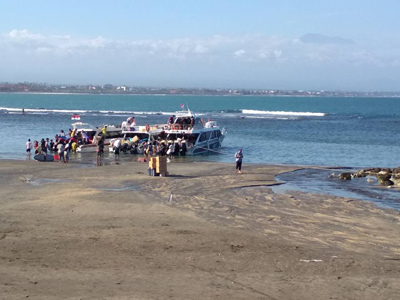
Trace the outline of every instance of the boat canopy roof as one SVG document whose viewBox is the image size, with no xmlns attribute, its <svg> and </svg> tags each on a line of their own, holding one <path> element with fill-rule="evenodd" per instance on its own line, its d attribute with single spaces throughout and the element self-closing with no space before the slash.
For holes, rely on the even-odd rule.
<svg viewBox="0 0 400 300">
<path fill-rule="evenodd" d="M 195 117 L 195 115 L 188 109 L 189 110 L 177 111 L 176 111 L 174 115 L 175 115 L 176 118 L 186 118 Z"/>
<path fill-rule="evenodd" d="M 79 130 L 94 130 L 94 131 L 98 129 L 94 126 L 88 123 L 78 122 L 76 122 L 72 124 L 72 126 L 75 130 L 75 128 Z"/>
</svg>

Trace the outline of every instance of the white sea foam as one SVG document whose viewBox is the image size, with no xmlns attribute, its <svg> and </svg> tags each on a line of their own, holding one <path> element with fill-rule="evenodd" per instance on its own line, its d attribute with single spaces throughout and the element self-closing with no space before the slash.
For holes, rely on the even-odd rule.
<svg viewBox="0 0 400 300">
<path fill-rule="evenodd" d="M 160 112 L 146 111 L 148 112 L 142 111 L 107 111 L 101 110 L 103 111 L 97 111 L 103 114 L 114 114 L 133 115 L 168 115 L 175 114 L 172 112 Z M 88 112 L 90 112 L 89 110 Z"/>
<path fill-rule="evenodd" d="M 258 110 L 242 109 L 242 113 L 245 114 L 258 114 L 271 115 L 290 116 L 302 116 L 309 117 L 307 116 L 314 117 L 318 117 L 327 115 L 325 113 L 313 112 L 302 112 L 282 111 L 266 111 Z"/>
<path fill-rule="evenodd" d="M 78 110 L 56 109 L 34 108 L 24 108 L 24 112 L 29 113 L 48 113 L 71 114 L 82 114 L 87 113 L 96 115 L 100 114 L 104 114 L 109 115 L 111 114 L 115 116 L 121 115 L 125 116 L 134 115 L 170 115 L 175 113 L 173 112 L 164 112 L 146 111 L 148 112 L 142 111 L 121 111 L 99 110 Z M 23 108 L 18 108 L 0 107 L 0 110 L 6 111 L 12 113 L 18 112 L 21 113 Z"/>
<path fill-rule="evenodd" d="M 266 119 L 283 120 L 295 120 L 299 118 L 297 116 L 289 117 L 284 117 L 268 116 L 253 116 L 252 115 L 244 117 L 247 119 Z"/>
<path fill-rule="evenodd" d="M 24 108 L 24 113 L 25 112 L 50 113 L 48 112 L 59 113 L 82 113 L 89 112 L 86 110 L 72 110 L 54 109 L 44 109 L 40 108 L 38 109 Z M 22 112 L 22 110 L 23 108 L 14 108 L 0 107 L 0 110 L 4 110 L 10 112 Z"/>
<path fill-rule="evenodd" d="M 58 109 L 36 108 L 24 108 L 24 112 L 34 114 L 42 113 L 69 114 L 83 114 L 102 115 L 125 116 L 138 115 L 136 116 L 144 115 L 170 115 L 175 114 L 175 112 L 157 111 L 137 111 L 105 110 L 87 110 L 79 109 L 75 110 L 71 109 Z M 263 117 L 289 116 L 293 116 L 297 117 L 301 116 L 306 117 L 312 117 L 325 116 L 325 113 L 303 112 L 279 111 L 266 111 L 258 110 L 242 109 L 242 114 L 257 115 L 263 115 Z M 0 107 L 0 110 L 6 111 L 10 113 L 22 112 L 22 108 Z M 237 116 L 237 113 L 222 113 L 226 117 L 230 116 L 234 117 Z M 206 113 L 198 113 L 197 116 L 209 115 Z"/>
<path fill-rule="evenodd" d="M 246 116 L 246 118 L 251 119 L 271 119 L 274 117 L 268 116 Z"/>
</svg>

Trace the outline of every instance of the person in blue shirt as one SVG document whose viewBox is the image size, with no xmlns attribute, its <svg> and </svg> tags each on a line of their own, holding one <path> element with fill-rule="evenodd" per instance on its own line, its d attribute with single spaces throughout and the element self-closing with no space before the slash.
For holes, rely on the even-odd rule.
<svg viewBox="0 0 400 300">
<path fill-rule="evenodd" d="M 236 162 L 236 173 L 242 173 L 241 170 L 242 166 L 242 162 L 243 156 L 242 149 L 240 149 L 236 152 L 235 156 Z"/>
</svg>

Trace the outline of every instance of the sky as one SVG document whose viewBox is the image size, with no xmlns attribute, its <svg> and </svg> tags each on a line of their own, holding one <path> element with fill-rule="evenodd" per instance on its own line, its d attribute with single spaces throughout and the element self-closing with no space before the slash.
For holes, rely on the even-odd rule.
<svg viewBox="0 0 400 300">
<path fill-rule="evenodd" d="M 139 1 L 71 0 L 57 1 L 1 0 L 0 5 L 0 82 L 44 82 L 52 84 L 112 84 L 161 87 L 273 89 L 345 90 L 350 91 L 400 91 L 400 0 L 333 0 L 329 1 L 319 0 L 228 0 L 143 0 Z"/>
</svg>

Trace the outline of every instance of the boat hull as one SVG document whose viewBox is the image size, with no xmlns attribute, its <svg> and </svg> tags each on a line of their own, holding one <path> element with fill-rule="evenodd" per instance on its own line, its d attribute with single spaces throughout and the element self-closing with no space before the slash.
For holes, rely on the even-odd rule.
<svg viewBox="0 0 400 300">
<path fill-rule="evenodd" d="M 208 153 L 222 153 L 218 150 L 222 145 L 222 141 L 224 140 L 224 136 L 220 136 L 219 138 L 214 139 L 203 142 L 199 142 L 194 145 L 194 146 L 189 148 L 187 153 L 185 154 L 190 156 L 207 154 Z"/>
<path fill-rule="evenodd" d="M 86 144 L 88 145 L 84 145 L 78 146 L 76 151 L 80 153 L 95 153 L 97 150 L 97 145 L 93 144 Z M 104 150 L 106 151 L 110 150 L 109 149 L 108 145 L 105 145 Z"/>
</svg>

